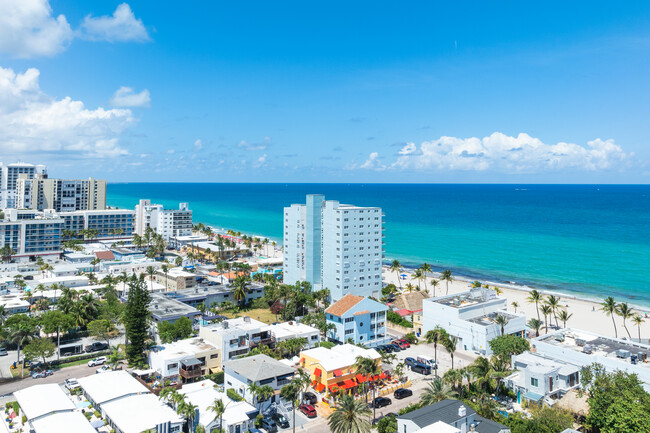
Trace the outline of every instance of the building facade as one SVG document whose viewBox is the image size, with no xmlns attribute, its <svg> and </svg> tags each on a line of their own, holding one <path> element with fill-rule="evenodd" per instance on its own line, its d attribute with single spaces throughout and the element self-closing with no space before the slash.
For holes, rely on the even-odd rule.
<svg viewBox="0 0 650 433">
<path fill-rule="evenodd" d="M 355 344 L 363 344 L 369 347 L 375 347 L 388 342 L 390 338 L 386 335 L 386 316 L 389 307 L 371 299 L 348 294 L 325 310 L 327 324 L 333 324 L 334 329 L 328 331 L 327 336 L 332 341 L 344 343 L 350 340 Z"/>
<path fill-rule="evenodd" d="M 21 175 L 23 175 L 27 178 L 30 179 L 34 178 L 37 174 L 45 176 L 47 172 L 45 165 L 36 165 L 19 162 L 5 165 L 0 162 L 0 209 L 7 209 L 16 208 L 16 204 L 17 182 Z"/>
<path fill-rule="evenodd" d="M 163 236 L 167 241 L 180 236 L 190 236 L 192 233 L 192 212 L 189 208 L 188 203 L 180 203 L 178 209 L 164 209 L 163 205 L 157 204 L 151 204 L 150 200 L 140 200 L 138 205 L 135 208 L 135 233 L 142 236 L 148 227 L 152 228 L 155 232 Z"/>
<path fill-rule="evenodd" d="M 15 207 L 21 209 L 27 209 L 44 210 L 49 209 L 59 212 L 69 212 L 81 210 L 104 210 L 106 206 L 106 180 L 99 180 L 92 178 L 84 180 L 51 179 L 38 174 L 30 179 L 27 174 L 21 174 L 17 181 Z"/>
<path fill-rule="evenodd" d="M 294 204 L 284 209 L 284 256 L 283 273 L 285 282 L 291 284 L 297 281 L 309 281 L 315 289 L 328 288 L 332 299 L 335 301 L 348 294 L 379 297 L 382 285 L 382 267 L 384 238 L 383 231 L 383 213 L 379 207 L 363 207 L 341 204 L 337 201 L 326 201 L 323 195 L 307 195 L 306 204 Z"/>
<path fill-rule="evenodd" d="M 62 252 L 61 244 L 62 240 L 62 232 L 64 228 L 64 220 L 54 215 L 44 215 L 33 212 L 10 209 L 4 214 L 4 220 L 0 220 L 0 247 L 7 245 L 13 250 L 12 259 L 25 260 L 41 256 L 59 256 Z"/>
<path fill-rule="evenodd" d="M 175 381 L 181 383 L 191 383 L 196 381 L 201 377 L 214 372 L 221 370 L 220 354 L 221 350 L 213 345 L 204 341 L 200 337 L 195 337 L 160 346 L 163 347 L 156 351 L 150 351 L 149 356 L 149 364 L 152 369 L 156 370 L 161 379 Z"/>
</svg>

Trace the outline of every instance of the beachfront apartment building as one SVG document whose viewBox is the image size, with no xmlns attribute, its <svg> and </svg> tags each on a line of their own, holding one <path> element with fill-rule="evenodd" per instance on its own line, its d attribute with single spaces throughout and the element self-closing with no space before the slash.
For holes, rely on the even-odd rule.
<svg viewBox="0 0 650 433">
<path fill-rule="evenodd" d="M 383 229 L 383 214 L 380 207 L 363 207 L 344 204 L 331 200 L 326 201 L 323 195 L 314 194 L 306 196 L 306 204 L 294 204 L 284 208 L 284 250 L 283 271 L 284 281 L 290 285 L 298 281 L 308 281 L 315 290 L 327 288 L 333 301 L 337 301 L 347 294 L 378 297 L 382 287 L 382 267 L 384 238 Z"/>
<path fill-rule="evenodd" d="M 526 328 L 526 319 L 524 315 L 506 312 L 507 298 L 499 297 L 494 290 L 483 288 L 473 288 L 466 292 L 426 299 L 422 302 L 423 309 L 422 330 L 423 334 L 439 326 L 447 331 L 450 335 L 455 336 L 459 339 L 458 347 L 470 351 L 475 351 L 483 355 L 491 355 L 492 351 L 489 346 L 489 342 L 501 334 L 501 326 L 495 323 L 495 319 L 500 315 L 507 319 L 507 323 L 504 327 L 504 334 L 524 337 Z"/>
<path fill-rule="evenodd" d="M 91 229 L 97 231 L 97 236 L 93 239 L 124 239 L 132 237 L 133 233 L 133 229 L 134 211 L 127 209 L 105 209 L 103 210 L 84 210 L 69 212 L 56 212 L 49 210 L 42 213 L 45 214 L 56 215 L 64 220 L 64 229 L 75 232 Z"/>
<path fill-rule="evenodd" d="M 21 162 L 6 164 L 0 163 L 0 209 L 9 209 L 16 208 L 16 196 L 18 179 L 22 175 L 29 179 L 33 178 L 37 175 L 46 175 L 47 171 L 46 166 L 42 165 L 35 165 Z"/>
<path fill-rule="evenodd" d="M 386 333 L 386 318 L 388 306 L 368 298 L 347 294 L 325 310 L 327 324 L 333 325 L 334 329 L 328 330 L 327 336 L 330 341 L 344 343 L 350 340 L 355 344 L 363 344 L 369 347 L 375 347 L 388 342 L 390 338 Z"/>
<path fill-rule="evenodd" d="M 512 368 L 514 372 L 504 380 L 505 385 L 514 392 L 517 398 L 517 403 L 521 403 L 523 399 L 535 402 L 555 400 L 560 398 L 572 389 L 579 387 L 580 383 L 580 373 L 581 367 L 560 360 L 547 357 L 537 353 L 526 352 L 512 357 Z"/>
<path fill-rule="evenodd" d="M 633 341 L 603 336 L 592 332 L 573 328 L 566 328 L 531 339 L 531 351 L 550 359 L 580 367 L 586 367 L 596 363 L 601 364 L 607 371 L 612 372 L 618 370 L 637 375 L 646 391 L 650 391 L 650 345 L 638 343 Z"/>
<path fill-rule="evenodd" d="M 30 211 L 7 209 L 4 214 L 4 219 L 0 220 L 0 247 L 9 246 L 13 252 L 11 259 L 19 261 L 25 261 L 39 257 L 44 257 L 48 256 L 59 257 L 62 252 L 62 232 L 64 228 L 64 220 L 54 215 L 45 215 Z"/>
<path fill-rule="evenodd" d="M 135 207 L 135 227 L 134 232 L 140 236 L 144 235 L 147 228 L 151 228 L 157 233 L 163 236 L 166 241 L 169 241 L 180 236 L 190 236 L 192 233 L 192 212 L 189 208 L 188 203 L 180 203 L 178 209 L 165 209 L 163 205 L 159 204 L 152 204 L 150 200 L 142 199 Z"/>
<path fill-rule="evenodd" d="M 61 179 L 51 179 L 44 175 L 37 174 L 31 178 L 24 173 L 19 175 L 16 187 L 15 207 L 20 209 L 51 210 L 58 212 L 68 212 L 82 210 L 104 210 L 106 206 L 106 180 L 99 180 L 92 178 L 79 180 Z"/>
</svg>

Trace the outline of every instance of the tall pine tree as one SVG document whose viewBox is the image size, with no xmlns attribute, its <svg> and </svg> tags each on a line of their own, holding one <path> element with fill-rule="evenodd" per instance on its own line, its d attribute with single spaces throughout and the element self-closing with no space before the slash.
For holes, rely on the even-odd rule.
<svg viewBox="0 0 650 433">
<path fill-rule="evenodd" d="M 137 278 L 134 274 L 129 283 L 129 290 L 125 312 L 124 321 L 128 343 L 126 349 L 126 355 L 130 366 L 137 366 L 146 364 L 145 354 L 146 342 L 148 338 L 148 334 L 150 314 L 148 307 L 150 300 L 150 295 L 146 287 L 145 278 Z"/>
</svg>

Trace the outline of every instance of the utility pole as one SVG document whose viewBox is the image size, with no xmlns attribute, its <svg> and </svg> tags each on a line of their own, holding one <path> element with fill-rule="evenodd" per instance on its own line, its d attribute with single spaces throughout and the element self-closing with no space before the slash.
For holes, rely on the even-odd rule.
<svg viewBox="0 0 650 433">
<path fill-rule="evenodd" d="M 60 361 L 60 325 L 58 325 L 57 328 L 57 361 Z"/>
</svg>

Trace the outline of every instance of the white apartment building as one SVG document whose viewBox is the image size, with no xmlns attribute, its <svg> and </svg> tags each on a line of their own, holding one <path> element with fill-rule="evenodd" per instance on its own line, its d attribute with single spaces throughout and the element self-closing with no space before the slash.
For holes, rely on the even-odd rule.
<svg viewBox="0 0 650 433">
<path fill-rule="evenodd" d="M 382 267 L 384 238 L 383 231 L 383 214 L 380 207 L 364 207 L 342 204 L 337 201 L 326 201 L 323 195 L 307 195 L 306 204 L 294 204 L 284 208 L 284 262 L 283 273 L 285 283 L 292 284 L 297 281 L 309 281 L 315 290 L 323 288 L 329 289 L 333 301 L 337 301 L 347 294 L 378 297 L 382 287 Z"/>
<path fill-rule="evenodd" d="M 29 211 L 21 211 L 13 209 L 9 209 L 5 211 L 4 219 L 0 221 L 0 247 L 7 245 L 13 250 L 12 259 L 20 261 L 27 260 L 31 257 L 44 256 L 58 256 L 62 253 L 61 244 L 61 237 L 64 226 L 64 220 L 55 215 L 44 215 Z"/>
<path fill-rule="evenodd" d="M 164 209 L 163 205 L 159 204 L 151 204 L 150 200 L 140 200 L 138 205 L 135 206 L 135 233 L 141 236 L 144 234 L 147 227 L 151 227 L 155 232 L 163 236 L 167 241 L 180 236 L 190 236 L 192 233 L 192 212 L 189 208 L 188 203 L 180 203 L 178 209 Z"/>
<path fill-rule="evenodd" d="M 47 171 L 46 166 L 29 164 L 21 162 L 4 165 L 4 164 L 0 162 L 0 209 L 5 209 L 16 208 L 16 199 L 17 183 L 20 175 L 25 175 L 26 178 L 30 179 L 34 178 L 37 174 L 42 175 L 46 175 Z"/>
<path fill-rule="evenodd" d="M 446 330 L 450 335 L 455 336 L 459 339 L 458 347 L 470 351 L 476 351 L 484 355 L 492 354 L 489 344 L 491 340 L 501 335 L 501 328 L 494 320 L 500 315 L 505 317 L 508 321 L 503 330 L 503 334 L 524 336 L 526 327 L 526 317 L 520 314 L 513 314 L 506 311 L 507 305 L 507 298 L 497 296 L 495 291 L 484 288 L 474 288 L 467 292 L 427 299 L 423 300 L 423 318 L 422 335 L 438 326 Z"/>
<path fill-rule="evenodd" d="M 21 209 L 29 209 L 42 210 L 51 209 L 57 212 L 68 212 L 82 210 L 104 210 L 106 206 L 106 180 L 98 180 L 91 178 L 83 180 L 51 179 L 39 174 L 31 178 L 24 173 L 19 175 L 17 182 L 15 207 Z"/>
<path fill-rule="evenodd" d="M 238 318 L 225 320 L 221 322 L 200 327 L 199 332 L 199 337 L 221 349 L 222 357 L 222 363 L 235 359 L 246 354 L 253 348 L 260 344 L 270 344 L 276 342 L 266 324 L 246 316 Z"/>
</svg>

